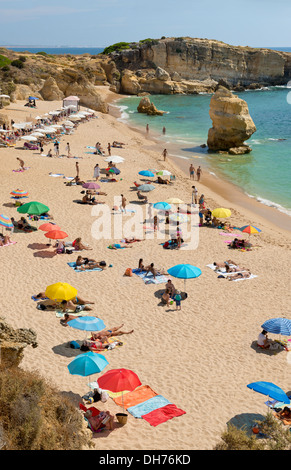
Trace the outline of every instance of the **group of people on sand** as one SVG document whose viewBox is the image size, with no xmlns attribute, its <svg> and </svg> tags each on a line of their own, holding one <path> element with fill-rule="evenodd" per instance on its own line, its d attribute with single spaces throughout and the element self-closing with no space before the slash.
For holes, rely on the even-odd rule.
<svg viewBox="0 0 291 470">
<path fill-rule="evenodd" d="M 143 259 L 141 258 L 138 263 L 138 271 L 141 272 L 145 272 L 145 273 L 144 277 L 148 277 L 147 276 L 150 272 L 152 274 L 154 279 L 156 279 L 156 276 L 159 275 L 165 275 L 166 273 L 164 269 L 165 268 L 156 268 L 153 262 L 148 265 L 144 265 Z"/>
<path fill-rule="evenodd" d="M 226 273 L 226 275 L 223 275 L 224 278 L 230 281 L 241 279 L 247 279 L 251 277 L 251 271 L 247 268 L 238 266 L 234 261 L 230 260 L 227 260 L 223 262 L 214 262 L 213 264 L 215 268 L 214 268 L 216 272 Z"/>
<path fill-rule="evenodd" d="M 166 284 L 165 289 L 165 290 L 162 295 L 161 300 L 162 305 L 166 305 L 169 307 L 175 302 L 176 306 L 176 310 L 181 310 L 181 302 L 182 298 L 181 291 L 177 290 L 174 285 L 172 281 L 169 279 Z"/>
<path fill-rule="evenodd" d="M 195 174 L 196 172 L 197 181 L 200 181 L 201 173 L 202 175 L 202 170 L 200 166 L 199 165 L 197 169 L 196 170 L 193 164 L 191 162 L 189 169 L 190 178 L 191 180 L 195 180 Z"/>
</svg>

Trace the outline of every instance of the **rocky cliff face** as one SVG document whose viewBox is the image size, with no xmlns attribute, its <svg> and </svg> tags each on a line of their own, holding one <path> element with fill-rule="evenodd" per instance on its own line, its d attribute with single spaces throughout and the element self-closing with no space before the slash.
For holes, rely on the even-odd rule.
<svg viewBox="0 0 291 470">
<path fill-rule="evenodd" d="M 179 93 L 213 92 L 218 82 L 222 79 L 233 89 L 240 89 L 248 87 L 286 84 L 291 77 L 291 53 L 286 53 L 265 49 L 259 49 L 247 47 L 233 46 L 215 40 L 185 38 L 166 38 L 150 43 L 133 45 L 131 49 L 113 53 L 110 56 L 121 78 L 118 92 L 136 94 L 145 92 L 170 94 Z"/>
<path fill-rule="evenodd" d="M 37 341 L 37 336 L 34 330 L 30 329 L 18 329 L 16 330 L 6 322 L 5 318 L 0 317 L 0 362 L 0 369 L 3 368 L 17 367 L 23 359 L 24 351 L 25 347 L 31 344 L 34 349 L 38 346 Z"/>
<path fill-rule="evenodd" d="M 244 142 L 249 139 L 256 130 L 255 125 L 249 113 L 248 106 L 246 102 L 235 95 L 230 91 L 224 87 L 220 86 L 212 97 L 210 103 L 210 109 L 209 113 L 212 120 L 213 126 L 209 130 L 207 143 L 209 150 L 217 151 L 220 150 L 227 151 L 233 154 L 243 154 L 252 151 Z"/>
</svg>

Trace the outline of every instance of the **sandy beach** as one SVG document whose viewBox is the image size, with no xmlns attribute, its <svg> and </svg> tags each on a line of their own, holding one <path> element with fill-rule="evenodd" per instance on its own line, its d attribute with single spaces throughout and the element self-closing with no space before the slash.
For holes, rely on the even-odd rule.
<svg viewBox="0 0 291 470">
<path fill-rule="evenodd" d="M 110 243 L 119 243 L 121 239 L 95 239 L 91 231 L 97 214 L 94 207 L 74 203 L 81 197 L 81 186 L 66 186 L 64 177 L 51 177 L 50 173 L 74 177 L 76 173 L 75 164 L 79 163 L 81 180 L 92 181 L 95 163 L 106 169 L 107 144 L 114 141 L 125 142 L 124 148 L 112 149 L 111 154 L 125 157 L 124 163 L 117 165 L 121 172 L 116 183 L 99 183 L 104 194 L 97 197 L 109 207 L 112 227 L 118 217 L 125 223 L 132 215 L 114 214 L 113 207 L 122 194 L 140 209 L 133 182 L 142 179 L 137 172 L 150 168 L 169 170 L 177 177 L 173 185 L 156 185 L 155 190 L 147 193 L 149 202 L 155 203 L 174 196 L 191 204 L 191 182 L 188 175 L 189 161 L 169 157 L 165 162 L 162 157 L 163 143 L 153 139 L 117 120 L 114 115 L 95 112 L 98 118 L 80 124 L 71 135 L 61 137 L 60 153 L 65 154 L 66 142 L 70 143 L 72 155 L 80 158 L 46 158 L 37 151 L 20 149 L 19 143 L 13 148 L 0 148 L 1 175 L 0 198 L 2 206 L 1 213 L 17 219 L 21 216 L 11 204 L 10 192 L 17 188 L 29 191 L 28 201 L 40 201 L 48 206 L 55 222 L 67 233 L 70 242 L 79 237 L 92 248 L 88 255 L 98 261 L 105 260 L 108 267 L 102 272 L 76 272 L 66 264 L 76 260 L 75 254 L 56 255 L 53 248 L 46 246 L 47 240 L 41 230 L 30 233 L 13 233 L 12 239 L 17 244 L 1 248 L 2 316 L 16 328 L 33 328 L 37 333 L 39 348 L 27 348 L 21 367 L 27 370 L 38 370 L 43 377 L 78 404 L 81 396 L 89 390 L 88 379 L 69 374 L 67 366 L 76 354 L 68 345 L 71 340 L 83 340 L 85 332 L 62 326 L 54 311 L 39 311 L 31 297 L 55 282 L 66 282 L 77 288 L 79 296 L 94 302 L 91 314 L 100 317 L 108 328 L 124 324 L 124 329 L 135 331 L 130 335 L 122 336 L 123 346 L 104 353 L 109 363 L 106 369 L 124 368 L 133 370 L 143 382 L 186 413 L 154 427 L 144 420 L 129 415 L 126 426 L 115 428 L 106 438 L 102 433 L 94 435 L 95 449 L 110 450 L 185 450 L 212 449 L 229 422 L 250 425 L 266 413 L 265 396 L 249 391 L 246 384 L 260 380 L 273 382 L 287 392 L 291 389 L 289 378 L 290 352 L 284 351 L 274 354 L 258 350 L 254 345 L 264 321 L 277 317 L 291 318 L 289 310 L 291 278 L 289 265 L 291 240 L 289 218 L 246 197 L 236 189 L 203 173 L 200 182 L 194 181 L 200 195 L 204 193 L 207 208 L 227 207 L 232 213 L 229 222 L 238 227 L 251 224 L 263 230 L 259 235 L 250 235 L 250 241 L 256 246 L 250 251 L 229 250 L 226 241 L 232 238 L 220 230 L 204 226 L 199 228 L 199 244 L 196 250 L 164 250 L 156 236 L 132 244 L 132 249 L 112 250 L 107 248 Z M 139 258 L 166 270 L 177 264 L 190 263 L 201 269 L 202 276 L 187 281 L 187 299 L 182 301 L 182 310 L 176 311 L 175 305 L 161 307 L 159 295 L 165 284 L 145 284 L 139 276 L 125 277 L 126 268 L 137 268 Z M 36 109 L 26 108 L 21 100 L 5 108 L 4 112 L 17 123 L 61 107 L 61 102 L 38 101 Z M 206 265 L 231 259 L 241 266 L 248 268 L 257 277 L 234 283 L 220 277 Z M 114 413 L 120 412 L 121 408 L 111 399 L 99 406 Z M 106 157 L 95 155 L 87 147 L 94 146 L 97 141 L 101 142 Z M 13 172 L 18 166 L 17 157 L 22 158 L 29 169 L 21 173 Z M 104 87 L 100 88 L 110 103 L 118 97 Z M 184 290 L 183 280 L 172 278 L 175 287 Z"/>
</svg>

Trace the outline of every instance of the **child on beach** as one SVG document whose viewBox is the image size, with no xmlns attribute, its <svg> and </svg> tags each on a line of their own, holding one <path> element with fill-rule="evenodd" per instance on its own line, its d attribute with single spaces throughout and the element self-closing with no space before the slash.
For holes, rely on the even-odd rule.
<svg viewBox="0 0 291 470">
<path fill-rule="evenodd" d="M 181 292 L 178 290 L 175 295 L 174 298 L 176 305 L 176 310 L 181 310 L 181 301 L 182 297 L 181 296 Z"/>
</svg>

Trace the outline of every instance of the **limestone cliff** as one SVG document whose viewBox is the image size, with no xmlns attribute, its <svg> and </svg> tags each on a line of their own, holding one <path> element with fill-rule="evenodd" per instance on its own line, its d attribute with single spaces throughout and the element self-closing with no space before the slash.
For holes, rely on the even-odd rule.
<svg viewBox="0 0 291 470">
<path fill-rule="evenodd" d="M 130 48 L 110 54 L 110 60 L 114 62 L 116 70 L 120 76 L 119 92 L 129 94 L 136 94 L 145 92 L 170 94 L 177 93 L 188 93 L 213 92 L 218 82 L 222 79 L 227 82 L 230 88 L 239 90 L 243 88 L 286 84 L 291 78 L 291 53 L 287 53 L 264 49 L 236 46 L 232 46 L 219 41 L 204 39 L 186 38 L 166 38 L 159 40 L 154 40 L 143 43 L 132 44 Z"/>
<path fill-rule="evenodd" d="M 212 127 L 209 131 L 207 144 L 209 149 L 215 151 L 221 150 L 228 151 L 233 154 L 241 154 L 250 152 L 251 148 L 244 144 L 256 130 L 255 125 L 249 113 L 248 106 L 246 102 L 235 95 L 225 87 L 219 86 L 217 90 L 212 97 L 210 101 L 210 109 L 209 113 L 212 120 Z"/>
<path fill-rule="evenodd" d="M 20 363 L 23 358 L 23 352 L 24 348 L 31 344 L 34 349 L 38 346 L 37 341 L 37 336 L 34 330 L 21 328 L 22 329 L 15 329 L 6 322 L 5 318 L 0 317 L 0 350 L 1 356 L 0 365 L 0 369 L 3 368 L 17 367 Z"/>
</svg>

